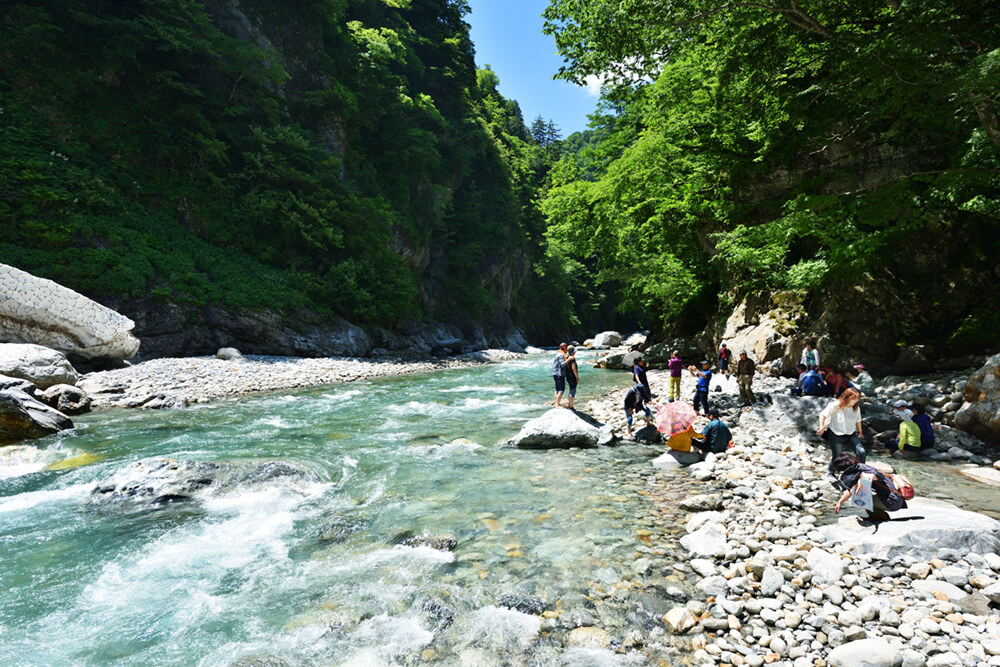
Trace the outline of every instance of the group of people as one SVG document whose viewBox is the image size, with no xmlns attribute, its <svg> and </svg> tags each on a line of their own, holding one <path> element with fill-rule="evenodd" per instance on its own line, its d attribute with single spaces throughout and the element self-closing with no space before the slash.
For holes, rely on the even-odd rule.
<svg viewBox="0 0 1000 667">
<path fill-rule="evenodd" d="M 863 441 L 863 428 L 859 404 L 862 394 L 874 394 L 875 384 L 864 364 L 856 364 L 850 380 L 836 367 L 821 369 L 819 352 L 813 341 L 807 341 L 799 366 L 799 380 L 793 392 L 798 395 L 832 396 L 833 400 L 820 413 L 817 433 L 826 441 L 832 451 L 828 470 L 835 487 L 844 491 L 834 508 L 836 513 L 861 486 L 868 490 L 866 519 L 875 522 L 888 519 L 888 512 L 906 507 L 906 501 L 892 479 L 866 463 L 867 453 Z M 732 445 L 732 432 L 708 402 L 712 373 L 709 360 L 702 360 L 698 366 L 688 366 L 687 371 L 697 380 L 692 404 L 696 415 L 704 413 L 708 421 L 699 434 L 692 426 L 669 437 L 667 444 L 670 449 L 684 451 L 721 452 Z M 901 402 L 895 406 L 902 420 L 897 448 L 902 456 L 919 456 L 920 450 L 933 445 L 934 436 L 929 417 L 921 404 L 907 405 Z M 633 386 L 625 393 L 624 404 L 627 436 L 632 437 L 633 416 L 643 413 L 648 426 L 652 421 L 652 413 L 649 407 L 652 397 L 645 360 L 639 355 L 632 369 Z M 555 407 L 562 407 L 563 394 L 569 389 L 567 407 L 572 409 L 579 378 L 574 346 L 563 343 L 553 360 L 552 370 L 555 386 Z M 740 351 L 735 371 L 743 406 L 749 406 L 756 402 L 752 387 L 757 367 L 745 351 Z M 680 383 L 685 367 L 678 351 L 674 351 L 667 365 L 670 374 L 669 401 L 681 399 Z M 730 377 L 731 352 L 725 343 L 719 349 L 719 370 Z"/>
</svg>

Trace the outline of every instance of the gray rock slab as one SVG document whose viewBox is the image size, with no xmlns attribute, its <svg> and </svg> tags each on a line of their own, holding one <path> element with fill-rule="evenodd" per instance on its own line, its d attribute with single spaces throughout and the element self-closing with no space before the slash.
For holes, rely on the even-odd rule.
<svg viewBox="0 0 1000 667">
<path fill-rule="evenodd" d="M 0 444 L 48 436 L 63 430 L 73 428 L 73 423 L 68 417 L 19 389 L 12 388 L 0 391 Z"/>
<path fill-rule="evenodd" d="M 901 667 L 903 660 L 902 654 L 894 648 L 884 639 L 864 639 L 843 644 L 833 649 L 827 657 L 828 664 L 832 667 Z"/>
<path fill-rule="evenodd" d="M 660 469 L 671 469 L 685 467 L 698 462 L 702 459 L 699 454 L 694 452 L 682 452 L 673 450 L 669 450 L 652 461 L 653 467 Z"/>
<path fill-rule="evenodd" d="M 855 517 L 843 517 L 835 524 L 824 526 L 819 529 L 830 543 L 847 545 L 857 552 L 872 554 L 884 558 L 907 555 L 920 560 L 929 560 L 938 556 L 942 549 L 951 549 L 961 553 L 1000 553 L 1000 522 L 984 515 L 960 509 L 948 502 L 924 498 L 916 498 L 908 502 L 909 508 L 891 513 L 891 520 L 874 525 L 864 525 Z"/>
</svg>

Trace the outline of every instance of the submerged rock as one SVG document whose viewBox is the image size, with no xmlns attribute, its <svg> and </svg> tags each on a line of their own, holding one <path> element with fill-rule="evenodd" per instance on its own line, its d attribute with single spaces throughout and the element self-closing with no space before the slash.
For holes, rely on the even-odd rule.
<svg viewBox="0 0 1000 667">
<path fill-rule="evenodd" d="M 426 547 L 444 552 L 453 552 L 457 546 L 457 539 L 452 535 L 422 535 L 407 538 L 401 541 L 401 545 L 412 547 Z"/>
<path fill-rule="evenodd" d="M 520 448 L 533 449 L 584 447 L 596 447 L 602 439 L 605 431 L 610 431 L 610 427 L 606 427 L 589 416 L 573 410 L 561 408 L 553 408 L 541 416 L 525 423 L 520 432 L 506 443 Z"/>
<path fill-rule="evenodd" d="M 515 593 L 509 593 L 500 597 L 497 601 L 497 605 L 501 607 L 505 607 L 525 614 L 538 615 L 542 614 L 545 608 L 545 604 L 542 600 Z"/>
<path fill-rule="evenodd" d="M 102 507 L 129 506 L 147 506 L 156 507 L 175 502 L 182 502 L 210 496 L 241 486 L 253 486 L 284 478 L 306 477 L 309 473 L 288 463 L 272 461 L 262 463 L 238 463 L 151 458 L 135 462 L 98 482 L 92 490 L 89 501 L 91 505 Z"/>
<path fill-rule="evenodd" d="M 26 439 L 44 437 L 73 427 L 73 422 L 63 414 L 36 399 L 24 391 L 14 388 L 0 390 L 0 444 Z"/>
</svg>

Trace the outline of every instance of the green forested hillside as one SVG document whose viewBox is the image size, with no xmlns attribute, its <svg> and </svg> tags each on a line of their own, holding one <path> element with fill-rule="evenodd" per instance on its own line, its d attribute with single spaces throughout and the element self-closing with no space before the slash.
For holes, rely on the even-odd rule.
<svg viewBox="0 0 1000 667">
<path fill-rule="evenodd" d="M 1000 339 L 1000 301 L 993 286 L 1000 275 L 1000 7 L 995 3 L 932 0 L 750 3 L 551 0 L 546 23 L 568 61 L 561 75 L 576 82 L 591 74 L 606 77 L 601 141 L 567 158 L 553 169 L 553 187 L 542 204 L 552 224 L 550 235 L 573 255 L 594 260 L 601 281 L 621 284 L 624 305 L 649 305 L 660 330 L 703 324 L 749 292 L 798 291 L 816 317 L 833 306 L 843 327 L 892 345 L 915 343 L 994 344 Z"/>
<path fill-rule="evenodd" d="M 510 310 L 519 287 L 543 299 L 553 282 L 531 278 L 546 261 L 537 193 L 551 158 L 529 135 L 516 103 L 501 98 L 492 72 L 475 73 L 464 0 L 317 0 L 293 3 L 264 0 L 140 0 L 124 3 L 95 0 L 44 0 L 0 6 L 0 260 L 98 297 L 283 310 L 301 306 L 341 315 L 359 323 L 393 324 L 408 317 L 477 318 L 497 309 Z M 524 317 L 563 321 L 571 309 L 536 312 L 527 302 L 519 306 Z"/>
</svg>

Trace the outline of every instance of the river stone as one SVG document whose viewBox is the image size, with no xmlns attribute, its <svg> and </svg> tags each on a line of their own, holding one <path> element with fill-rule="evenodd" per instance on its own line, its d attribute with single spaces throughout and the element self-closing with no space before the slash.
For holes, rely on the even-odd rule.
<svg viewBox="0 0 1000 667">
<path fill-rule="evenodd" d="M 679 503 L 679 507 L 684 510 L 695 512 L 721 510 L 723 506 L 722 497 L 718 494 L 703 494 L 686 498 Z"/>
<path fill-rule="evenodd" d="M 819 583 L 837 584 L 848 571 L 848 562 L 836 555 L 819 548 L 812 548 L 807 555 L 807 561 L 813 573 L 814 579 Z"/>
<path fill-rule="evenodd" d="M 684 452 L 673 450 L 669 450 L 652 461 L 653 467 L 660 469 L 668 469 L 684 467 L 701 461 L 700 455 L 695 452 Z"/>
<path fill-rule="evenodd" d="M 39 396 L 40 400 L 53 408 L 66 415 L 78 415 L 91 411 L 91 398 L 80 388 L 66 384 L 58 384 L 48 388 Z"/>
<path fill-rule="evenodd" d="M 1000 486 L 1000 468 L 980 467 L 962 468 L 958 470 L 959 474 L 964 477 L 973 481 L 992 486 Z"/>
<path fill-rule="evenodd" d="M 253 654 L 255 655 L 244 656 L 229 664 L 229 667 L 290 667 L 289 663 L 275 656 L 267 654 Z"/>
<path fill-rule="evenodd" d="M 238 349 L 231 347 L 224 347 L 218 349 L 215 356 L 218 359 L 226 361 L 241 361 L 245 359 Z"/>
<path fill-rule="evenodd" d="M 983 595 L 994 603 L 1000 605 L 1000 582 L 991 585 L 981 590 Z"/>
<path fill-rule="evenodd" d="M 905 555 L 918 559 L 929 560 L 938 556 L 944 548 L 960 553 L 1000 553 L 1000 522 L 984 515 L 962 510 L 947 502 L 926 498 L 916 498 L 908 501 L 909 507 L 890 514 L 892 520 L 880 523 L 877 530 L 862 524 L 854 517 L 843 517 L 837 523 L 818 528 L 819 532 L 832 544 L 841 544 L 852 547 L 856 553 L 868 554 L 887 559 Z"/>
<path fill-rule="evenodd" d="M 33 344 L 90 359 L 106 358 L 121 359 L 134 357 L 141 343 L 130 333 L 134 327 L 133 321 L 76 292 L 49 280 L 37 277 L 8 265 L 0 264 L 0 341 Z"/>
<path fill-rule="evenodd" d="M 773 597 L 781 588 L 785 582 L 784 576 L 775 568 L 769 567 L 764 570 L 761 580 L 761 585 L 760 590 L 762 595 L 766 597 Z"/>
<path fill-rule="evenodd" d="M 266 484 L 281 478 L 312 478 L 311 474 L 288 463 L 280 461 L 238 463 L 150 458 L 135 462 L 99 481 L 92 490 L 89 500 L 90 504 L 102 508 L 137 506 L 159 507 L 172 502 L 188 501 L 217 494 L 241 486 Z"/>
<path fill-rule="evenodd" d="M 596 346 L 616 347 L 622 344 L 622 336 L 619 332 L 613 331 L 605 331 L 595 335 L 593 345 Z"/>
<path fill-rule="evenodd" d="M 708 522 L 696 531 L 688 534 L 681 538 L 681 545 L 691 553 L 700 556 L 714 556 L 724 554 L 727 541 L 726 531 L 720 524 L 713 522 Z"/>
<path fill-rule="evenodd" d="M 39 438 L 54 434 L 62 430 L 73 428 L 73 423 L 69 418 L 25 392 L 17 389 L 0 390 L 0 444 L 31 438 Z"/>
<path fill-rule="evenodd" d="M 80 377 L 63 353 L 40 345 L 7 343 L 0 345 L 0 374 L 10 377 L 26 380 L 41 389 L 60 384 L 75 385 Z"/>
<path fill-rule="evenodd" d="M 950 652 L 945 652 L 929 657 L 926 663 L 927 667 L 964 667 L 964 664 L 960 657 L 954 653 Z"/>
<path fill-rule="evenodd" d="M 576 647 L 590 649 L 604 649 L 610 646 L 613 637 L 606 631 L 602 629 L 594 627 L 580 627 L 572 630 L 567 634 L 566 645 L 572 647 Z"/>
<path fill-rule="evenodd" d="M 509 440 L 507 444 L 526 449 L 567 448 L 578 447 L 595 447 L 601 438 L 601 430 L 604 425 L 598 422 L 588 415 L 573 410 L 562 408 L 553 408 L 542 415 L 525 423 L 518 434 Z"/>
<path fill-rule="evenodd" d="M 968 594 L 963 590 L 952 584 L 945 581 L 935 580 L 916 580 L 911 583 L 911 587 L 917 591 L 925 591 L 933 593 L 940 593 L 946 595 L 950 601 L 957 601 L 965 598 Z"/>
<path fill-rule="evenodd" d="M 684 606 L 679 606 L 672 609 L 666 613 L 663 620 L 668 629 L 675 634 L 683 634 L 692 628 L 697 624 L 697 619 L 690 609 Z"/>
<path fill-rule="evenodd" d="M 996 443 L 1000 442 L 1000 354 L 995 354 L 987 360 L 984 366 L 969 377 L 963 392 L 964 405 L 954 416 L 954 422 L 956 426 L 985 440 Z"/>
<path fill-rule="evenodd" d="M 716 575 L 707 577 L 698 582 L 696 585 L 697 590 L 702 593 L 705 597 L 724 597 L 728 591 L 728 586 L 727 581 L 724 577 Z"/>
<path fill-rule="evenodd" d="M 760 460 L 761 464 L 771 468 L 785 468 L 789 467 L 789 460 L 784 456 L 770 451 L 764 453 Z"/>
<path fill-rule="evenodd" d="M 832 650 L 827 657 L 827 661 L 830 667 L 901 667 L 903 662 L 903 655 L 883 639 L 864 639 L 840 645 Z"/>
<path fill-rule="evenodd" d="M 709 522 L 723 523 L 725 519 L 723 512 L 709 511 L 689 515 L 686 524 L 686 532 L 691 533 L 696 531 Z"/>
</svg>

